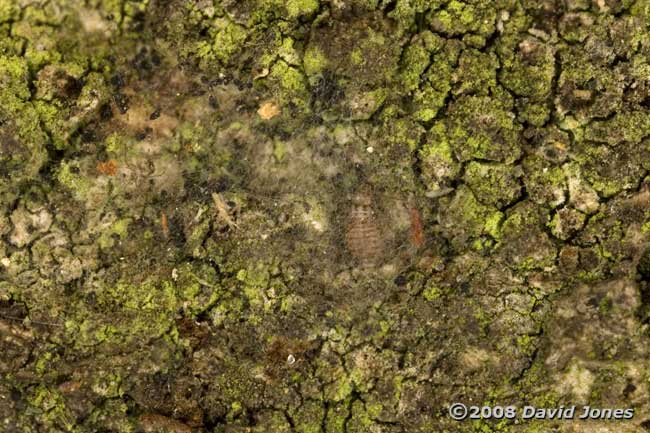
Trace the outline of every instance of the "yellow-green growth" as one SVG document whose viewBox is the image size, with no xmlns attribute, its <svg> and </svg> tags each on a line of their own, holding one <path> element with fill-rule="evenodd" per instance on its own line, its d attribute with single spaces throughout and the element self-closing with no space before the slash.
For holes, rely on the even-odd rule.
<svg viewBox="0 0 650 433">
<path fill-rule="evenodd" d="M 329 62 L 322 50 L 315 45 L 311 44 L 313 45 L 309 45 L 304 54 L 303 59 L 303 65 L 305 73 L 310 77 L 323 72 L 328 66 Z"/>
<path fill-rule="evenodd" d="M 287 13 L 290 18 L 294 18 L 311 15 L 317 11 L 319 7 L 319 3 L 318 0 L 287 0 L 286 5 Z"/>
</svg>

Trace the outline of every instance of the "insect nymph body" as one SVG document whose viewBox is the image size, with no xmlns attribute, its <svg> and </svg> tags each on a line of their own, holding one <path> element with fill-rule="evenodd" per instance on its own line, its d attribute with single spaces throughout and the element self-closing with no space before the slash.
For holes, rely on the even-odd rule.
<svg viewBox="0 0 650 433">
<path fill-rule="evenodd" d="M 378 265 L 384 249 L 384 240 L 378 218 L 373 205 L 373 193 L 367 188 L 363 188 L 352 197 L 350 210 L 348 216 L 345 236 L 345 240 L 348 251 L 358 264 L 363 268 L 369 268 Z"/>
</svg>

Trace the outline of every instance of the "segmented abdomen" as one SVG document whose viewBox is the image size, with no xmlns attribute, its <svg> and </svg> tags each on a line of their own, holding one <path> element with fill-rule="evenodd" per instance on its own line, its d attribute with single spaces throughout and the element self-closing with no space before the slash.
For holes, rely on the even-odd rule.
<svg viewBox="0 0 650 433">
<path fill-rule="evenodd" d="M 371 207 L 367 206 L 354 206 L 349 215 L 346 234 L 346 244 L 350 253 L 360 266 L 365 268 L 377 265 L 383 250 L 383 239 L 379 224 Z"/>
</svg>

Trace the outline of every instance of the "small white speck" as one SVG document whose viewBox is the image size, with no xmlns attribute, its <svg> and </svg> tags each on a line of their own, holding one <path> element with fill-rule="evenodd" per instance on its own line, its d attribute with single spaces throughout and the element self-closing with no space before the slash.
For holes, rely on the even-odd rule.
<svg viewBox="0 0 650 433">
<path fill-rule="evenodd" d="M 287 358 L 287 361 L 288 365 L 293 365 L 296 361 L 296 360 L 294 356 L 295 355 L 289 354 Z"/>
<path fill-rule="evenodd" d="M 175 268 L 173 268 L 171 274 L 171 276 L 172 280 L 176 281 L 178 278 L 178 270 Z"/>
<path fill-rule="evenodd" d="M 374 152 L 374 148 L 372 146 L 368 146 L 370 147 L 367 147 L 366 151 L 371 154 Z"/>
<path fill-rule="evenodd" d="M 0 262 L 4 267 L 9 267 L 11 262 L 10 263 L 10 259 L 6 257 L 5 257 L 1 259 Z"/>
</svg>

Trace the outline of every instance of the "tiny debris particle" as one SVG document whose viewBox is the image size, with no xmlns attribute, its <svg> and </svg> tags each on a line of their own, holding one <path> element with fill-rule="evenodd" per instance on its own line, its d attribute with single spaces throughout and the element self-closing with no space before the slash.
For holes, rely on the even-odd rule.
<svg viewBox="0 0 650 433">
<path fill-rule="evenodd" d="M 69 394 L 73 393 L 77 391 L 81 388 L 81 383 L 77 381 L 66 381 L 58 386 L 59 391 L 60 391 L 64 394 Z"/>
<path fill-rule="evenodd" d="M 142 131 L 141 131 L 136 134 L 136 138 L 139 142 L 140 141 L 144 140 L 147 136 L 153 132 L 152 128 L 148 127 L 147 127 Z"/>
<path fill-rule="evenodd" d="M 213 193 L 212 196 L 213 202 L 217 211 L 218 217 L 223 221 L 230 227 L 238 228 L 238 227 L 230 215 L 231 207 L 226 203 L 221 195 L 217 193 Z"/>
<path fill-rule="evenodd" d="M 270 71 L 268 67 L 264 67 L 266 68 L 261 69 L 258 73 L 253 76 L 253 80 L 260 79 L 258 78 L 263 78 L 269 75 Z"/>
<path fill-rule="evenodd" d="M 94 130 L 83 130 L 81 133 L 81 139 L 83 143 L 91 143 L 97 140 L 97 136 Z"/>
<path fill-rule="evenodd" d="M 374 152 L 374 147 L 370 146 L 368 147 L 367 147 L 366 151 L 371 154 Z"/>
<path fill-rule="evenodd" d="M 159 118 L 161 114 L 161 110 L 160 109 L 156 109 L 155 111 L 150 114 L 149 119 L 151 120 L 155 120 Z"/>
<path fill-rule="evenodd" d="M 103 120 L 108 120 L 113 117 L 113 112 L 111 106 L 108 104 L 104 104 L 100 109 L 100 118 Z"/>
<path fill-rule="evenodd" d="M 559 149 L 560 150 L 565 150 L 567 149 L 567 145 L 564 143 L 559 141 L 555 141 L 553 144 L 555 148 Z"/>
<path fill-rule="evenodd" d="M 149 433 L 163 431 L 167 431 L 177 433 L 192 433 L 193 429 L 185 424 L 172 418 L 157 414 L 151 413 L 141 415 L 140 420 L 140 425 L 144 432 Z"/>
<path fill-rule="evenodd" d="M 164 238 L 167 239 L 169 238 L 169 232 L 170 234 L 169 228 L 169 224 L 167 215 L 163 212 L 161 215 L 161 228 Z"/>
<path fill-rule="evenodd" d="M 296 361 L 296 360 L 293 354 L 289 354 L 287 358 L 287 361 L 288 365 L 293 365 Z"/>
<path fill-rule="evenodd" d="M 5 258 L 0 259 L 0 264 L 1 264 L 5 267 L 9 267 L 11 263 L 9 258 L 5 257 Z"/>
<path fill-rule="evenodd" d="M 128 102 L 128 97 L 125 95 L 121 93 L 117 93 L 113 95 L 113 99 L 121 114 L 126 114 L 129 108 Z"/>
<path fill-rule="evenodd" d="M 281 110 L 279 106 L 274 102 L 272 101 L 263 102 L 257 112 L 260 117 L 264 120 L 268 120 L 280 114 Z"/>
<path fill-rule="evenodd" d="M 417 207 L 411 207 L 410 212 L 411 228 L 410 233 L 411 243 L 416 247 L 421 247 L 424 243 L 424 229 L 420 213 Z"/>
<path fill-rule="evenodd" d="M 435 190 L 428 190 L 424 195 L 428 198 L 438 198 L 446 195 L 454 191 L 454 189 L 450 187 L 445 187 Z"/>
<path fill-rule="evenodd" d="M 219 108 L 219 104 L 217 99 L 214 95 L 210 95 L 208 99 L 208 103 L 211 108 L 215 109 L 215 110 Z"/>
<path fill-rule="evenodd" d="M 125 86 L 125 81 L 124 77 L 121 73 L 117 73 L 111 77 L 110 82 L 115 88 L 119 89 Z"/>
</svg>

